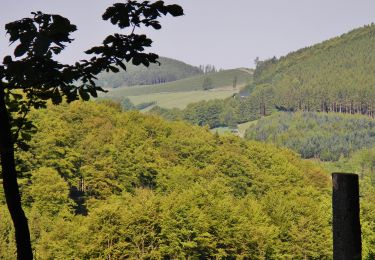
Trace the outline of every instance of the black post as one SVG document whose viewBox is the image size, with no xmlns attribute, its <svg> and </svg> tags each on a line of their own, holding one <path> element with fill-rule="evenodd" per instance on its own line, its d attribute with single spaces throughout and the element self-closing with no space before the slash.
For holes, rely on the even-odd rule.
<svg viewBox="0 0 375 260">
<path fill-rule="evenodd" d="M 332 197 L 333 215 L 333 259 L 338 260 L 350 260 L 361 259 L 361 236 L 359 200 L 359 194 L 358 175 L 354 174 L 340 173 L 332 173 L 333 185 L 333 193 Z"/>
</svg>

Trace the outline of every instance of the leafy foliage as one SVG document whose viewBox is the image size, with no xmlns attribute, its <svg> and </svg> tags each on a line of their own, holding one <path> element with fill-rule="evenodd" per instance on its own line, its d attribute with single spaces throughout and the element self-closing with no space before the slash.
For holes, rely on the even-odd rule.
<svg viewBox="0 0 375 260">
<path fill-rule="evenodd" d="M 150 110 L 151 113 L 157 114 L 169 120 L 184 120 L 190 123 L 201 126 L 207 125 L 211 128 L 226 126 L 236 128 L 237 124 L 255 120 L 261 116 L 257 112 L 259 111 L 259 107 L 255 107 L 252 103 L 247 100 L 239 97 L 239 95 L 235 94 L 230 97 L 223 100 L 217 99 L 192 103 L 188 104 L 186 108 L 182 109 L 167 109 L 159 107 L 155 107 Z"/>
<path fill-rule="evenodd" d="M 21 205 L 21 200 L 15 163 L 14 149 L 15 143 L 20 148 L 25 150 L 28 148 L 25 144 L 30 138 L 34 125 L 27 119 L 27 115 L 31 108 L 37 109 L 45 106 L 48 99 L 54 104 L 60 104 L 64 97 L 68 103 L 78 99 L 88 100 L 90 96 L 97 97 L 97 91 L 105 91 L 95 83 L 96 77 L 103 70 L 115 72 L 119 71 L 119 67 L 126 70 L 125 62 L 131 62 L 135 65 L 143 64 L 148 67 L 150 63 L 157 63 L 158 54 L 144 52 L 146 48 L 151 46 L 152 42 L 145 34 L 134 34 L 135 28 L 143 26 L 161 29 L 159 17 L 169 14 L 173 16 L 183 16 L 183 9 L 177 5 L 165 5 L 163 1 L 150 2 L 146 1 L 141 2 L 128 0 L 124 3 L 117 3 L 107 9 L 103 15 L 103 20 L 107 20 L 122 29 L 130 27 L 132 31 L 127 35 L 116 33 L 105 38 L 101 46 L 92 47 L 84 53 L 91 55 L 90 60 L 82 60 L 72 65 L 62 64 L 55 59 L 55 55 L 59 54 L 65 48 L 65 44 L 73 42 L 69 35 L 77 29 L 69 20 L 61 16 L 34 12 L 32 17 L 9 23 L 5 27 L 11 43 L 16 43 L 14 58 L 6 56 L 0 66 L 0 120 L 2 124 L 0 128 L 0 150 L 3 186 L 7 204 L 15 229 L 17 249 L 17 259 L 33 259 L 28 222 Z M 22 137 L 23 141 L 17 141 L 18 137 Z"/>
<path fill-rule="evenodd" d="M 95 82 L 96 76 L 103 70 L 115 72 L 119 71 L 118 67 L 126 69 L 123 61 L 132 61 L 133 65 L 156 63 L 158 56 L 152 53 L 144 53 L 145 48 L 151 46 L 152 40 L 143 35 L 133 34 L 135 28 L 142 25 L 151 26 L 159 30 L 161 27 L 157 18 L 168 13 L 176 17 L 183 14 L 181 7 L 174 5 L 164 5 L 164 1 L 158 1 L 152 4 L 146 1 L 142 3 L 135 1 L 129 1 L 124 4 L 120 3 L 108 8 L 103 15 L 103 20 L 108 20 L 122 28 L 131 26 L 133 31 L 130 35 L 113 34 L 103 40 L 103 45 L 94 47 L 86 51 L 87 54 L 96 54 L 89 60 L 83 60 L 72 65 L 62 64 L 54 60 L 54 56 L 64 50 L 66 43 L 71 43 L 70 34 L 78 28 L 67 19 L 58 15 L 45 14 L 41 12 L 32 13 L 33 18 L 25 18 L 5 25 L 11 43 L 17 43 L 14 53 L 15 60 L 10 56 L 6 56 L 0 69 L 1 86 L 4 90 L 9 112 L 17 112 L 20 116 L 15 115 L 12 124 L 19 128 L 23 125 L 27 131 L 33 127 L 27 121 L 26 115 L 30 107 L 38 108 L 43 107 L 46 100 L 51 100 L 55 104 L 61 103 L 64 96 L 70 102 L 80 97 L 84 100 L 88 100 L 90 96 L 97 97 L 97 91 L 104 91 Z M 14 92 L 15 90 L 23 92 L 24 96 Z M 16 130 L 15 140 L 20 130 Z"/>
<path fill-rule="evenodd" d="M 157 117 L 141 114 L 135 111 L 124 113 L 118 105 L 105 102 L 74 102 L 70 105 L 50 106 L 45 110 L 32 111 L 31 116 L 39 130 L 30 141 L 30 150 L 19 153 L 19 165 L 33 177 L 22 179 L 23 199 L 28 202 L 26 208 L 37 258 L 77 258 L 101 259 L 106 258 L 172 258 L 181 257 L 204 258 L 232 258 L 239 257 L 255 259 L 292 258 L 331 258 L 328 180 L 324 172 L 309 162 L 303 161 L 290 151 L 259 143 L 245 141 L 232 136 L 220 137 L 212 134 L 205 128 L 196 127 L 180 122 L 167 122 Z M 11 225 L 2 222 L 0 229 L 2 237 L 0 257 L 13 256 Z M 5 215 L 4 207 L 0 206 L 0 214 Z"/>
</svg>

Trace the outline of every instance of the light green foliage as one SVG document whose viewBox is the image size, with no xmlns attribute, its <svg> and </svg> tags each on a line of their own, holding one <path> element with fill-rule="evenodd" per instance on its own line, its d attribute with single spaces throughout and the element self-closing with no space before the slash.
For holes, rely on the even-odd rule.
<svg viewBox="0 0 375 260">
<path fill-rule="evenodd" d="M 362 241 L 363 240 L 362 246 L 365 259 L 375 259 L 375 209 L 374 205 L 375 195 L 375 183 L 372 178 L 372 184 L 369 180 L 369 178 L 364 178 L 366 179 L 362 179 L 361 184 L 361 217 Z M 372 176 L 375 176 L 375 171 L 372 169 Z"/>
<path fill-rule="evenodd" d="M 320 163 L 321 166 L 326 168 L 332 172 L 353 172 L 359 174 L 360 190 L 361 221 L 362 239 L 362 243 L 363 259 L 374 259 L 375 255 L 375 209 L 374 205 L 375 195 L 375 145 L 371 148 L 362 149 L 354 153 L 348 158 L 341 157 L 338 162 L 328 162 Z"/>
<path fill-rule="evenodd" d="M 20 165 L 32 178 L 22 180 L 25 200 L 30 202 L 26 210 L 30 223 L 35 253 L 38 259 L 96 259 L 147 258 L 151 259 L 172 258 L 225 258 L 262 259 L 299 258 L 319 259 L 331 257 L 331 249 L 329 205 L 330 196 L 328 179 L 325 172 L 311 163 L 301 160 L 293 152 L 260 143 L 246 141 L 234 136 L 220 136 L 210 133 L 209 129 L 189 125 L 182 122 L 168 122 L 157 117 L 133 111 L 125 113 L 116 105 L 105 102 L 75 102 L 69 105 L 51 106 L 46 110 L 34 111 L 31 116 L 39 130 L 30 142 L 31 150 L 19 154 Z M 2 250 L 11 250 L 7 241 L 12 241 L 8 221 L 0 224 L 0 233 L 3 239 L 0 245 Z M 72 203 L 71 198 L 74 202 L 75 216 L 68 211 Z M 10 256 L 13 251 L 6 251 Z"/>
<path fill-rule="evenodd" d="M 316 158 L 315 162 L 322 167 L 326 168 L 328 172 L 352 172 L 358 174 L 360 180 L 362 241 L 363 249 L 363 259 L 373 259 L 375 255 L 375 208 L 373 203 L 375 192 L 375 121 L 367 116 L 318 113 L 297 112 L 299 113 L 280 113 L 261 119 L 247 129 L 246 134 L 247 139 L 255 139 L 277 144 L 281 146 L 286 146 L 298 152 L 305 158 Z M 319 208 L 309 203 L 309 197 L 304 197 L 297 208 L 304 207 L 309 213 L 291 226 L 284 226 L 289 235 L 298 240 L 306 239 L 305 234 L 301 229 L 312 224 L 311 228 L 320 227 L 327 215 L 317 213 L 325 210 L 329 212 L 331 211 L 327 202 L 322 203 Z M 276 219 L 282 223 L 291 223 L 283 220 L 291 216 L 286 215 L 294 210 L 293 204 L 287 204 L 288 200 L 283 200 L 279 203 L 276 195 L 271 199 L 277 204 L 271 204 L 271 209 L 276 211 Z M 286 248 L 293 248 L 300 258 L 304 258 L 305 251 L 312 253 L 317 249 L 316 244 L 304 244 L 304 249 L 294 244 L 288 244 Z M 321 237 L 310 237 L 309 241 L 324 239 L 329 239 L 330 233 L 321 233 Z M 307 189 L 294 189 L 293 192 L 305 192 Z M 314 179 L 318 182 L 318 177 L 314 174 Z M 285 255 L 286 259 L 292 256 Z M 327 250 L 322 247 L 321 251 Z M 279 206 L 283 210 L 278 210 Z"/>
<path fill-rule="evenodd" d="M 243 97 L 237 93 L 233 93 L 231 96 L 221 100 L 217 99 L 205 101 L 201 101 L 193 103 L 189 103 L 184 109 L 167 109 L 158 107 L 151 109 L 151 112 L 155 113 L 167 119 L 172 119 L 174 120 L 179 119 L 187 121 L 190 123 L 200 125 L 208 125 L 212 128 L 222 126 L 226 126 L 235 129 L 239 123 L 240 124 L 251 121 L 254 121 L 264 116 L 269 115 L 274 111 L 268 101 L 272 95 L 272 89 L 269 87 L 254 91 L 252 95 L 247 97 Z M 208 93 L 212 93 L 215 91 L 211 90 L 204 92 Z M 207 96 L 203 92 L 202 97 Z M 215 121 L 211 119 L 215 117 Z"/>
<path fill-rule="evenodd" d="M 0 205 L 0 259 L 9 260 L 16 259 L 16 246 L 14 242 L 14 229 L 12 223 L 12 221 L 6 206 L 3 202 Z"/>
<path fill-rule="evenodd" d="M 57 171 L 52 168 L 42 167 L 32 173 L 31 184 L 26 187 L 24 193 L 24 197 L 27 203 L 32 205 L 32 209 L 43 215 L 49 215 L 54 216 L 64 211 L 68 212 L 70 207 L 73 205 L 69 198 L 69 187 L 62 177 L 60 177 Z"/>
<path fill-rule="evenodd" d="M 211 128 L 215 128 L 221 126 L 228 126 L 234 128 L 236 128 L 238 120 L 237 114 L 234 105 L 233 96 L 224 100 L 214 99 L 215 100 L 202 101 L 188 104 L 187 107 L 181 110 L 179 109 L 167 109 L 156 107 L 150 110 L 151 113 L 159 115 L 167 119 L 172 120 L 184 120 L 188 122 L 196 125 L 203 126 L 207 125 Z"/>
</svg>

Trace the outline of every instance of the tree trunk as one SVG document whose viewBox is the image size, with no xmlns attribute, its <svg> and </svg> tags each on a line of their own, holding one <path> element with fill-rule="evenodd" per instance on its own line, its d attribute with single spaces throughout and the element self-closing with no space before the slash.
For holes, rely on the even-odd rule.
<svg viewBox="0 0 375 260">
<path fill-rule="evenodd" d="M 21 198 L 17 181 L 14 153 L 14 148 L 11 131 L 10 118 L 6 107 L 4 90 L 0 85 L 0 149 L 2 173 L 3 185 L 6 201 L 14 226 L 15 230 L 17 249 L 17 259 L 28 260 L 32 260 L 33 256 L 31 247 L 30 236 L 27 219 L 21 205 Z"/>
</svg>

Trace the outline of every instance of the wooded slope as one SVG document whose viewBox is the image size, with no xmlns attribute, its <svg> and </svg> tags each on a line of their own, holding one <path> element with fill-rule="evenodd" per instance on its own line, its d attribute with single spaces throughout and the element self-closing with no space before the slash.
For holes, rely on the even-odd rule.
<svg viewBox="0 0 375 260">
<path fill-rule="evenodd" d="M 278 59 L 274 58 L 264 61 L 259 61 L 254 74 L 254 78 L 258 91 L 264 90 L 264 94 L 257 100 L 266 107 L 276 107 L 281 110 L 328 111 L 347 113 L 359 113 L 374 116 L 375 110 L 375 25 L 371 24 L 313 46 L 296 51 Z"/>
<path fill-rule="evenodd" d="M 246 131 L 245 137 L 248 139 L 268 142 L 289 148 L 299 153 L 304 158 L 318 158 L 325 161 L 337 161 L 341 156 L 348 157 L 352 153 L 358 150 L 375 146 L 375 120 L 363 115 L 348 115 L 332 113 L 297 112 L 295 113 L 281 112 L 258 120 L 256 124 L 250 126 Z"/>
<path fill-rule="evenodd" d="M 39 130 L 33 137 L 28 152 L 18 153 L 18 166 L 24 174 L 21 179 L 23 199 L 30 225 L 35 254 L 40 259 L 95 259 L 146 258 L 235 258 L 264 259 L 293 258 L 331 258 L 330 199 L 328 176 L 320 169 L 308 162 L 303 161 L 290 151 L 259 143 L 246 141 L 233 136 L 222 137 L 210 133 L 209 129 L 192 126 L 182 122 L 167 122 L 158 117 L 143 115 L 138 112 L 122 113 L 118 105 L 111 103 L 75 102 L 70 105 L 55 106 L 33 113 L 32 117 Z M 14 258 L 12 225 L 0 195 L 0 259 Z"/>
</svg>

